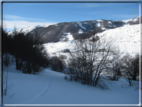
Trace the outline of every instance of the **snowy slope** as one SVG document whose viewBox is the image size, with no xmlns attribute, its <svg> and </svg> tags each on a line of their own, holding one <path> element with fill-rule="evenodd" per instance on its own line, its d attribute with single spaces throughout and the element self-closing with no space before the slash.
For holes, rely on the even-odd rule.
<svg viewBox="0 0 142 107">
<path fill-rule="evenodd" d="M 50 43 L 43 44 L 43 45 L 47 51 L 47 52 L 51 53 L 56 52 L 54 53 L 59 52 L 61 52 L 61 50 L 68 49 L 74 50 L 73 49 L 72 44 L 74 40 L 73 35 L 69 34 L 71 33 L 66 33 L 67 35 L 66 34 L 67 41 L 64 41 L 63 42 L 64 38 L 63 36 L 60 41 L 55 43 L 54 42 Z"/>
<path fill-rule="evenodd" d="M 134 55 L 140 52 L 140 45 L 141 41 L 140 36 L 140 25 L 139 24 L 135 25 L 125 25 L 125 26 L 113 29 L 107 30 L 101 33 L 95 34 L 101 38 L 99 39 L 105 39 L 109 41 L 112 40 L 114 45 L 118 47 L 120 50 L 120 51 L 124 53 L 124 54 L 129 53 L 133 55 Z M 71 38 L 73 39 L 68 39 L 68 41 L 66 42 L 61 41 L 54 43 L 50 43 L 44 44 L 45 47 L 47 51 L 53 53 L 53 52 L 56 53 L 62 51 L 60 50 L 68 49 L 72 51 L 73 50 L 73 46 L 74 40 L 71 34 L 69 33 L 68 32 L 67 38 Z"/>
<path fill-rule="evenodd" d="M 107 82 L 106 83 L 110 89 L 108 90 L 102 90 L 96 87 L 95 87 L 88 85 L 83 85 L 79 83 L 81 82 L 70 81 L 64 80 L 64 78 L 65 74 L 53 71 L 49 69 L 45 69 L 41 72 L 35 75 L 31 74 L 24 74 L 20 72 L 22 71 L 18 71 L 15 69 L 15 65 L 11 65 L 8 69 L 9 70 L 8 77 L 8 86 L 9 88 L 6 96 L 3 96 L 3 100 L 4 104 L 138 104 L 139 102 L 139 90 L 135 90 L 135 87 L 128 87 L 128 83 L 125 79 L 121 79 L 118 81 L 111 81 L 111 84 Z M 4 72 L 5 74 L 5 70 L 4 68 Z"/>
<path fill-rule="evenodd" d="M 35 28 L 36 28 L 36 26 L 34 27 L 29 26 L 24 28 L 18 29 L 17 28 L 17 32 L 24 32 L 25 34 L 29 32 Z M 8 34 L 12 34 L 12 31 L 9 31 Z"/>
<path fill-rule="evenodd" d="M 139 20 L 139 18 L 132 18 L 134 19 L 122 20 L 122 21 L 126 23 L 130 22 L 131 21 L 135 22 Z"/>
<path fill-rule="evenodd" d="M 87 29 L 83 26 L 81 22 L 77 22 L 77 23 L 82 29 L 86 30 Z"/>
<path fill-rule="evenodd" d="M 24 28 L 18 29 L 17 28 L 17 32 L 24 32 L 25 34 L 32 31 L 34 29 L 38 27 L 48 27 L 50 25 L 41 25 L 43 26 L 38 25 L 36 26 L 29 26 Z M 12 31 L 9 31 L 8 34 L 12 34 Z"/>
<path fill-rule="evenodd" d="M 138 54 L 136 53 L 140 53 L 140 52 L 141 34 L 140 25 L 125 25 L 125 26 L 114 29 L 103 31 L 105 32 L 103 32 L 96 35 L 100 37 L 100 39 L 105 39 L 112 40 L 114 45 L 115 45 L 116 47 L 117 45 L 121 52 L 124 52 L 124 54 L 129 53 L 133 55 Z"/>
</svg>

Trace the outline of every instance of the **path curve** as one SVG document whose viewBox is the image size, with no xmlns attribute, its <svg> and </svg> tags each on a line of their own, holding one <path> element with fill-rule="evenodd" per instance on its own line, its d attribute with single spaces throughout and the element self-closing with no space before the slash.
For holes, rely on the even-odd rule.
<svg viewBox="0 0 142 107">
<path fill-rule="evenodd" d="M 33 98 L 29 100 L 22 103 L 23 104 L 29 104 L 43 96 L 50 88 L 52 84 L 51 85 L 52 79 L 51 77 L 48 83 L 49 85 L 46 87 L 45 88 L 43 91 Z"/>
</svg>

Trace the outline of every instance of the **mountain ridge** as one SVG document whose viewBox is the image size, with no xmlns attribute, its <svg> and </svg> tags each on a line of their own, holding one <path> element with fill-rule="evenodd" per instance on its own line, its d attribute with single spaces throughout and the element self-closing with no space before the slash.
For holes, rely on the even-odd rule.
<svg viewBox="0 0 142 107">
<path fill-rule="evenodd" d="M 68 32 L 72 34 L 74 39 L 83 39 L 91 37 L 94 33 L 95 33 L 102 32 L 109 29 L 112 29 L 120 27 L 127 25 L 133 25 L 141 23 L 139 21 L 140 17 L 136 17 L 138 18 L 133 18 L 133 19 L 117 21 L 118 20 L 112 21 L 114 20 L 107 20 L 103 19 L 99 20 L 90 20 L 84 21 L 68 22 L 63 22 L 52 25 L 46 26 L 41 26 L 39 25 L 35 27 L 31 28 L 29 29 L 31 30 L 21 29 L 18 31 L 25 32 L 25 33 L 29 31 L 29 32 L 34 34 L 36 33 L 38 34 L 40 38 L 39 41 L 43 43 L 55 42 L 59 42 L 63 36 L 66 37 Z M 94 29 L 96 29 L 96 31 L 94 32 Z"/>
</svg>

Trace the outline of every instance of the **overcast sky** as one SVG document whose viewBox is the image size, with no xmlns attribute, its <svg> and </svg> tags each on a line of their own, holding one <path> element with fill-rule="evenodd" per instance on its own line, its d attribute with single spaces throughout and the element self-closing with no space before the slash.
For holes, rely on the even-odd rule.
<svg viewBox="0 0 142 107">
<path fill-rule="evenodd" d="M 3 3 L 3 23 L 7 30 L 10 30 L 14 28 L 15 25 L 17 28 L 21 28 L 30 26 L 43 25 L 49 25 L 58 23 L 63 22 L 81 21 L 90 20 L 97 20 L 101 19 L 112 20 L 125 20 L 134 18 L 139 16 L 139 3 Z"/>
</svg>

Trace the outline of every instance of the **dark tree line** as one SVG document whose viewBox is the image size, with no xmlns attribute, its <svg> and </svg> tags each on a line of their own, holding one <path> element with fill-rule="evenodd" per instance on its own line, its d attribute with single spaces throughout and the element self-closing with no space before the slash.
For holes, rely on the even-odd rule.
<svg viewBox="0 0 142 107">
<path fill-rule="evenodd" d="M 45 52 L 41 42 L 38 42 L 39 38 L 37 32 L 33 33 L 29 33 L 25 34 L 22 32 L 17 32 L 15 28 L 12 35 L 9 34 L 4 31 L 2 31 L 2 48 L 3 56 L 6 53 L 8 53 L 14 56 L 15 58 L 16 69 L 18 70 L 22 70 L 24 74 L 25 73 L 34 73 L 39 71 L 40 69 L 40 67 L 44 67 L 48 66 L 48 54 Z"/>
</svg>

